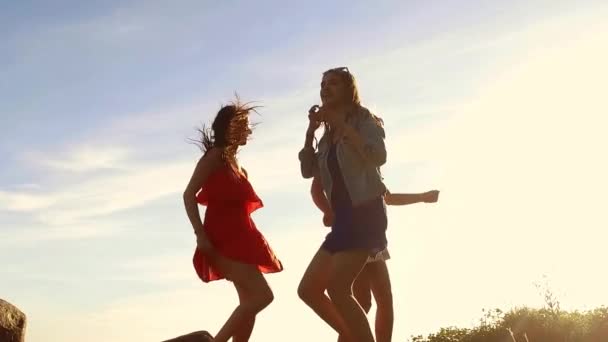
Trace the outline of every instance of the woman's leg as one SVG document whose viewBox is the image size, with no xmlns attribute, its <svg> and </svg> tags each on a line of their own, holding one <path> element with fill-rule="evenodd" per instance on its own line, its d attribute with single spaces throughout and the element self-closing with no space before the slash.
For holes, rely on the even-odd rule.
<svg viewBox="0 0 608 342">
<path fill-rule="evenodd" d="M 298 288 L 298 295 L 314 312 L 337 332 L 343 338 L 347 335 L 346 326 L 342 318 L 331 301 L 325 293 L 328 285 L 329 276 L 332 269 L 332 257 L 330 253 L 320 248 L 311 261 L 303 276 Z"/>
<path fill-rule="evenodd" d="M 226 342 L 232 337 L 244 333 L 239 330 L 249 325 L 253 325 L 252 321 L 258 313 L 270 304 L 273 300 L 273 294 L 264 277 L 256 267 L 252 265 L 237 262 L 221 257 L 214 261 L 218 267 L 226 277 L 234 283 L 237 289 L 248 295 L 241 298 L 241 302 L 214 338 L 214 342 Z"/>
<path fill-rule="evenodd" d="M 353 293 L 355 298 L 367 315 L 371 309 L 372 304 L 371 283 L 371 277 L 369 269 L 368 264 L 366 264 L 355 280 L 353 286 Z"/>
<path fill-rule="evenodd" d="M 363 310 L 353 296 L 352 287 L 354 281 L 363 268 L 368 258 L 368 252 L 363 250 L 354 250 L 335 253 L 332 258 L 332 273 L 329 280 L 328 292 L 331 299 L 344 321 L 348 331 L 352 334 L 354 342 L 373 342 L 374 340 L 368 321 Z"/>
<path fill-rule="evenodd" d="M 390 277 L 387 266 L 385 261 L 377 261 L 372 263 L 367 264 L 366 269 L 368 267 L 371 281 L 370 283 L 376 304 L 376 317 L 375 322 L 376 342 L 390 342 L 392 337 L 394 316 L 393 307 L 393 301 Z"/>
<path fill-rule="evenodd" d="M 364 268 L 357 277 L 353 285 L 353 293 L 355 298 L 359 304 L 366 313 L 369 313 L 371 306 L 371 292 L 370 285 L 369 272 L 367 272 L 367 267 Z M 338 342 L 344 342 L 348 341 L 345 337 L 339 336 Z"/>
<path fill-rule="evenodd" d="M 232 342 L 245 342 L 249 341 L 255 322 L 255 315 L 251 315 L 241 326 L 237 327 L 237 329 L 233 336 Z M 239 298 L 239 303 L 241 304 L 246 303 L 250 296 L 245 289 L 245 288 L 235 283 L 235 287 L 237 291 Z"/>
</svg>

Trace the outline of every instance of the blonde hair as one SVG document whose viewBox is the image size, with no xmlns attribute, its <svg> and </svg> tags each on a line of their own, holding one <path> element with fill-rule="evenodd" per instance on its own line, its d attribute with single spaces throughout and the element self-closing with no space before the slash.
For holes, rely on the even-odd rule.
<svg viewBox="0 0 608 342">
<path fill-rule="evenodd" d="M 337 75 L 348 87 L 350 93 L 350 97 L 353 104 L 360 105 L 361 103 L 355 77 L 352 75 L 347 67 L 339 67 L 337 68 L 333 68 L 328 70 L 323 73 L 323 77 L 329 74 Z"/>
<path fill-rule="evenodd" d="M 347 86 L 350 93 L 349 96 L 352 100 L 352 104 L 361 107 L 361 102 L 356 80 L 353 74 L 349 71 L 348 67 L 336 67 L 328 70 L 323 73 L 323 77 L 329 74 L 337 75 Z M 375 120 L 378 125 L 382 127 L 384 124 L 383 120 L 379 117 L 366 110 L 367 113 Z"/>
</svg>

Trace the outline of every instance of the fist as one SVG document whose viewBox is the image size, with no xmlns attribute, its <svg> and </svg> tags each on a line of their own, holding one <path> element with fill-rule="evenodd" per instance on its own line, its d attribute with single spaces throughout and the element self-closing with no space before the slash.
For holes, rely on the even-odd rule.
<svg viewBox="0 0 608 342">
<path fill-rule="evenodd" d="M 323 123 L 323 118 L 322 114 L 321 107 L 317 105 L 313 105 L 309 110 L 308 112 L 309 124 L 309 130 L 315 131 L 320 125 L 322 121 Z"/>
<path fill-rule="evenodd" d="M 429 203 L 435 203 L 438 201 L 439 191 L 437 190 L 432 190 L 434 191 L 429 191 L 422 194 L 422 202 Z"/>
</svg>

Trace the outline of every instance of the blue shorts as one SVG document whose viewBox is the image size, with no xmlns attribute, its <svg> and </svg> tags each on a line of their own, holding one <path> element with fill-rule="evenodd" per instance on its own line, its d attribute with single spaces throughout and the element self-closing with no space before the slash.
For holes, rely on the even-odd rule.
<svg viewBox="0 0 608 342">
<path fill-rule="evenodd" d="M 321 248 L 332 254 L 338 252 L 352 250 L 364 250 L 368 251 L 370 255 L 375 255 L 387 248 L 387 240 L 386 236 L 387 222 L 386 206 L 382 197 L 378 198 L 354 208 L 348 203 L 334 205 L 334 222 L 331 232 L 327 235 Z"/>
</svg>

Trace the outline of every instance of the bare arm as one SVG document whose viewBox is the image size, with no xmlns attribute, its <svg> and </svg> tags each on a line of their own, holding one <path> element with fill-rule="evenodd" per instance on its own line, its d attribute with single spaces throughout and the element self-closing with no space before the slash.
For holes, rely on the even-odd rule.
<svg viewBox="0 0 608 342">
<path fill-rule="evenodd" d="M 394 193 L 387 193 L 385 196 L 385 201 L 387 205 L 408 205 L 417 203 L 422 202 L 421 194 Z"/>
<path fill-rule="evenodd" d="M 312 143 L 314 136 L 314 132 L 307 131 L 306 135 L 304 148 L 300 151 L 298 155 L 300 163 L 301 173 L 304 179 L 308 179 L 313 177 L 314 170 L 316 166 L 316 158 L 314 149 Z"/>
<path fill-rule="evenodd" d="M 388 205 L 407 205 L 424 202 L 425 203 L 433 203 L 437 202 L 438 198 L 439 191 L 435 190 L 422 193 L 412 193 L 414 194 L 406 193 L 393 193 L 387 192 L 385 195 L 385 203 Z"/>
<path fill-rule="evenodd" d="M 309 119 L 309 124 L 306 133 L 304 146 L 298 155 L 300 162 L 301 173 L 304 179 L 308 179 L 313 177 L 314 170 L 316 166 L 316 160 L 315 151 L 313 145 L 314 136 L 315 132 L 319 127 L 321 122 L 318 117 L 318 113 L 319 106 L 315 105 L 309 109 L 308 117 Z"/>
<path fill-rule="evenodd" d="M 312 199 L 314 203 L 320 211 L 321 210 L 324 214 L 331 212 L 331 207 L 327 198 L 323 191 L 321 183 L 318 177 L 314 177 L 311 186 L 311 193 Z"/>
<path fill-rule="evenodd" d="M 217 149 L 211 149 L 206 155 L 201 158 L 197 164 L 189 182 L 183 194 L 183 199 L 187 215 L 198 238 L 205 242 L 209 242 L 204 232 L 196 198 L 197 193 L 203 186 L 206 180 L 209 176 L 221 163 L 221 151 Z"/>
</svg>

